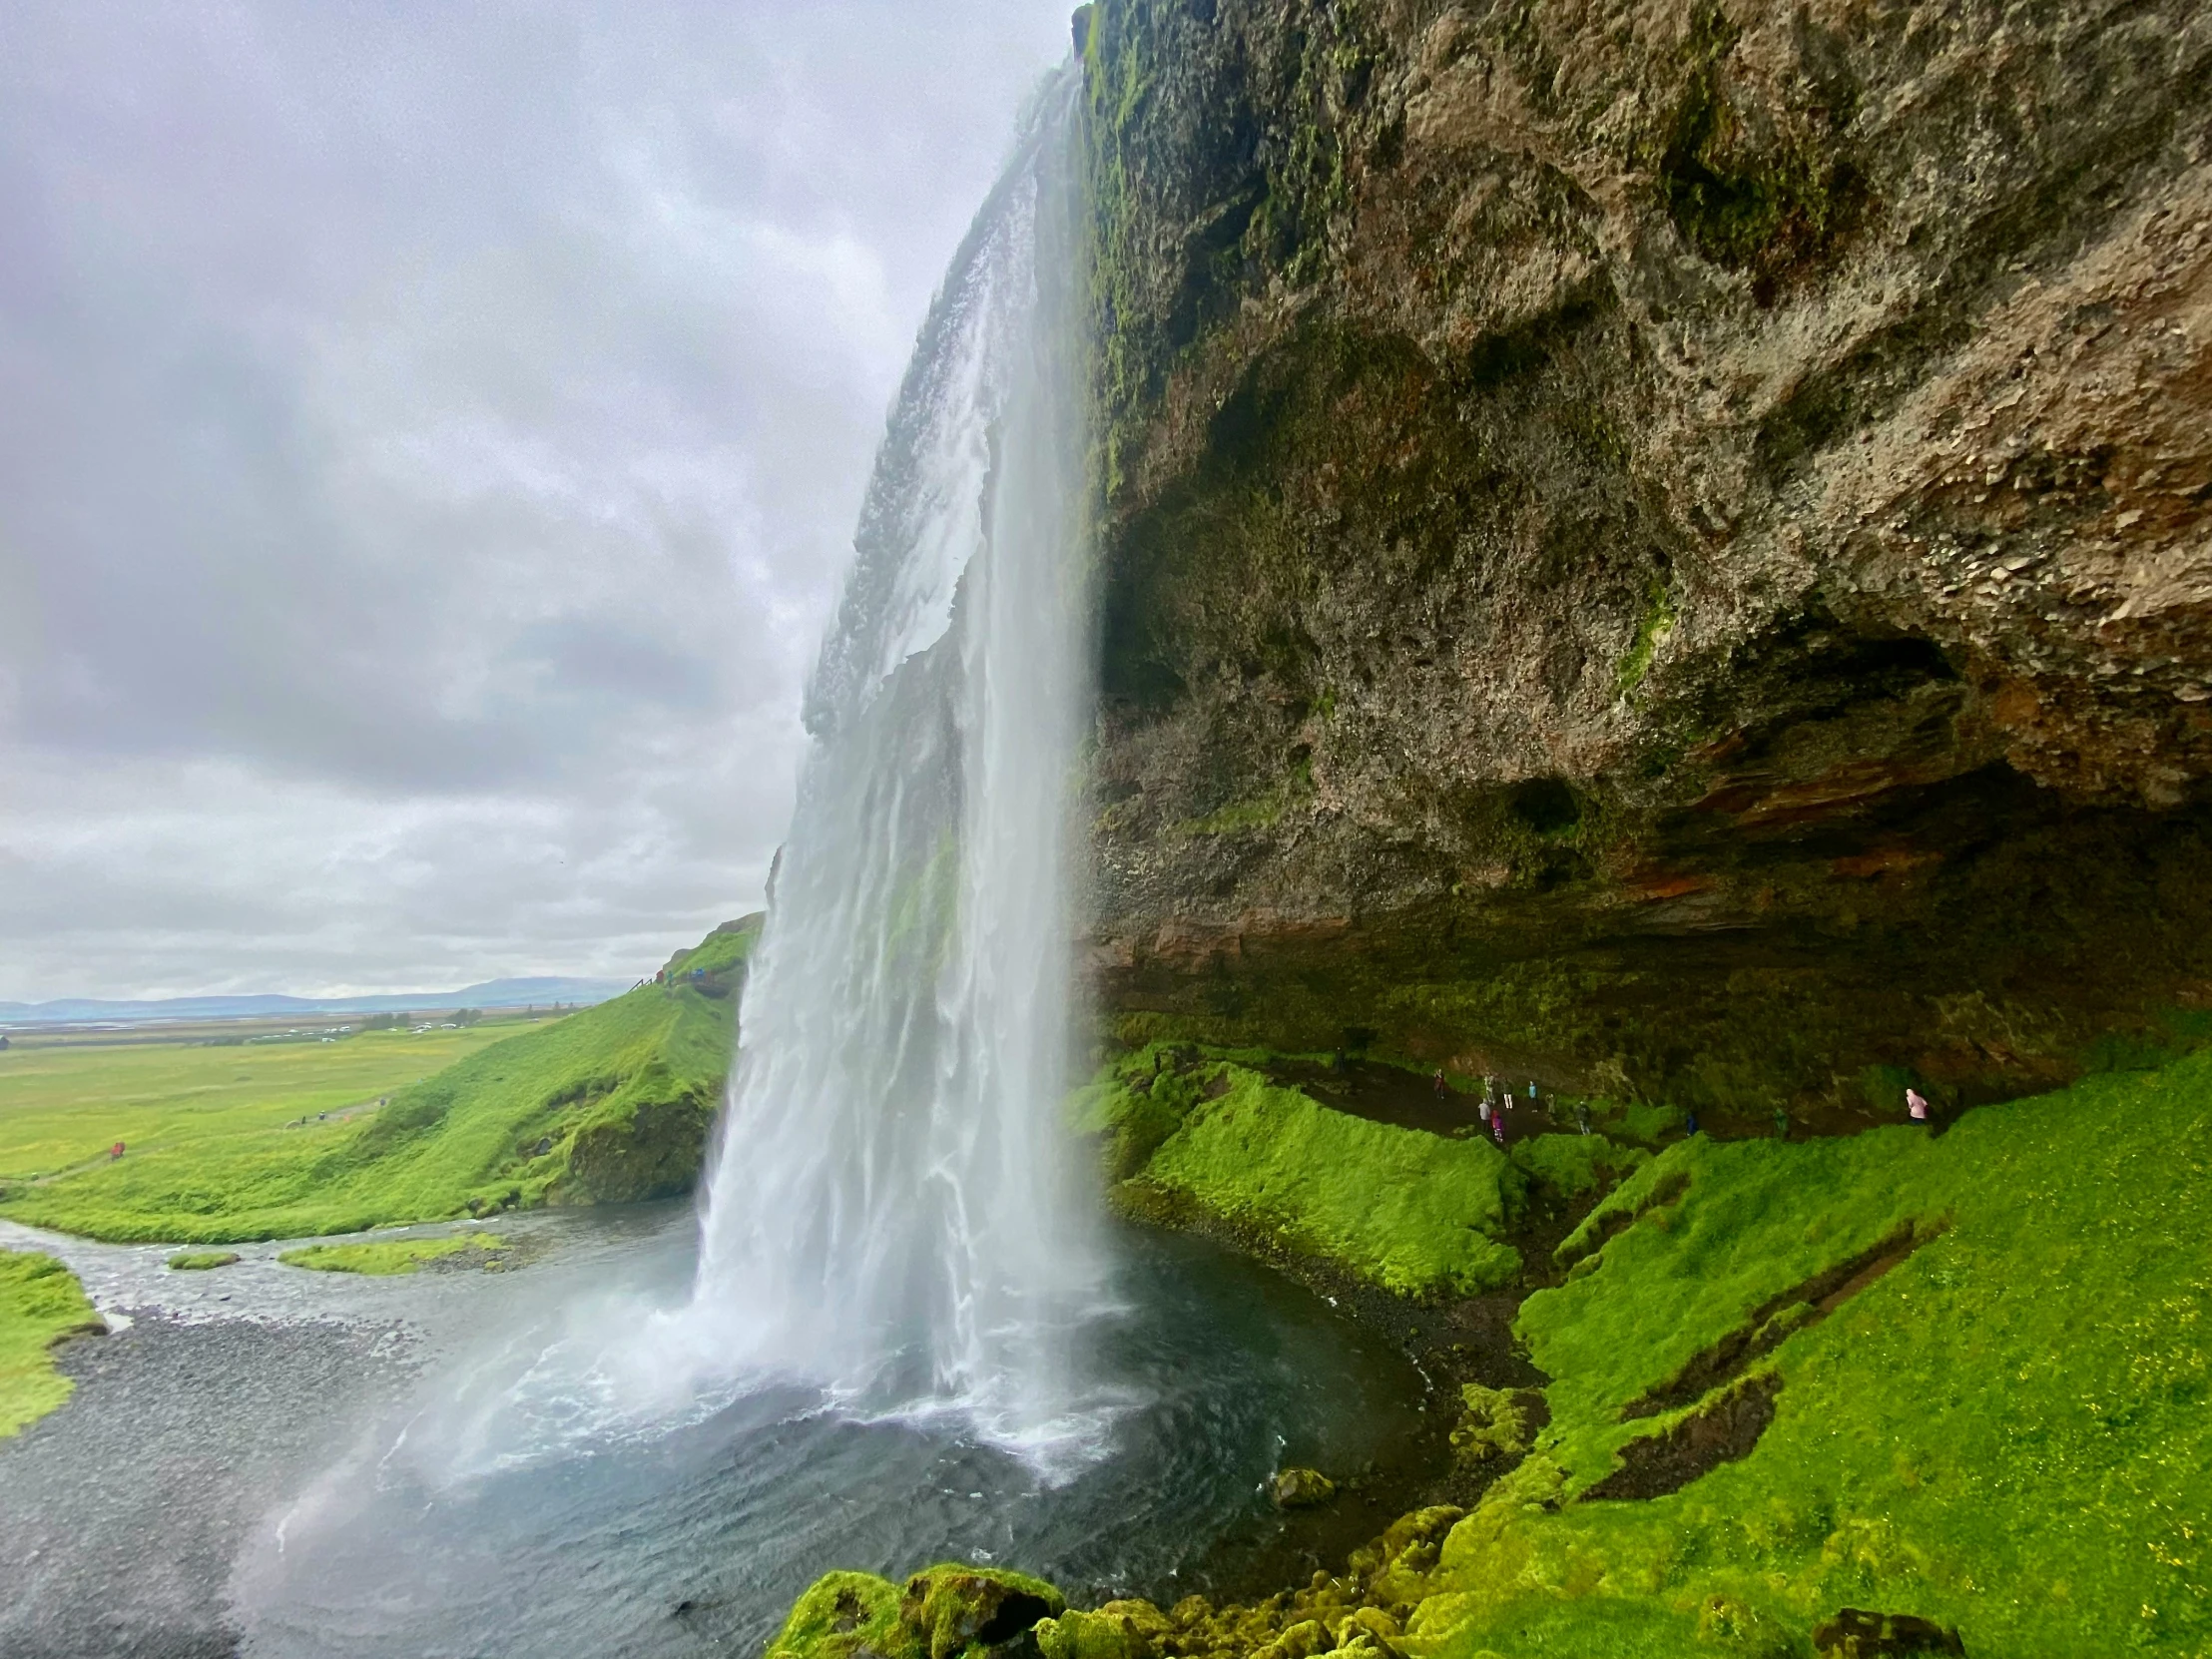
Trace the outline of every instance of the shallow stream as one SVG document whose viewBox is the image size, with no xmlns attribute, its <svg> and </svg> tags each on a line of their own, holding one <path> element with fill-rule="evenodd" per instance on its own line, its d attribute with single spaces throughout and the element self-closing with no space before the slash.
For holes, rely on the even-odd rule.
<svg viewBox="0 0 2212 1659">
<path fill-rule="evenodd" d="M 206 1274 L 168 1272 L 163 1248 L 87 1245 L 6 1228 L 0 1243 L 55 1250 L 124 1331 L 62 1350 L 81 1386 L 67 1407 L 0 1448 L 0 1577 L 21 1588 L 0 1613 L 0 1647 L 12 1655 L 240 1653 L 284 1658 L 558 1653 L 572 1656 L 755 1653 L 804 1584 L 832 1565 L 898 1574 L 942 1558 L 994 1561 L 1046 1574 L 1079 1598 L 1241 1591 L 1282 1574 L 1295 1538 L 1267 1501 L 1265 1481 L 1286 1462 L 1352 1472 L 1410 1437 L 1419 1383 L 1403 1360 L 1304 1291 L 1198 1240 L 1121 1234 L 1115 1305 L 1085 1328 L 1086 1409 L 1046 1446 L 1019 1451 L 981 1443 L 958 1418 L 871 1417 L 796 1384 L 764 1384 L 655 1416 L 611 1409 L 602 1372 L 572 1360 L 684 1297 L 695 1261 L 697 1225 L 686 1207 L 502 1219 L 526 1264 L 508 1272 L 431 1272 L 380 1281 L 279 1267 L 276 1245 L 244 1247 L 245 1262 Z"/>
</svg>

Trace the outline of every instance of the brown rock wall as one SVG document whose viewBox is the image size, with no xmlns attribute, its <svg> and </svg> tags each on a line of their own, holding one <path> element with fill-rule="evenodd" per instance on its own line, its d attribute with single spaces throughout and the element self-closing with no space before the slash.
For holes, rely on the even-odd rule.
<svg viewBox="0 0 2212 1659">
<path fill-rule="evenodd" d="M 1294 4 L 1289 0 L 1101 0 L 1086 48 L 1099 217 L 1105 691 L 1097 756 L 1095 953 L 1108 1002 L 1285 1042 L 1328 1042 L 1332 1023 L 1373 1025 L 1408 1054 L 1500 1059 L 1615 1088 L 1846 1094 L 1882 1065 L 1984 1093 L 2062 1075 L 2098 1031 L 2192 999 L 2211 978 L 2212 773 L 2212 17 L 2191 4 Z"/>
</svg>

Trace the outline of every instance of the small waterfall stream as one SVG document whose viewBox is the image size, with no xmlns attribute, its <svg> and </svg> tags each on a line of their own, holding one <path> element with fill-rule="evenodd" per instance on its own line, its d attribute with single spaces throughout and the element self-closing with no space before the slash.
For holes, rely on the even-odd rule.
<svg viewBox="0 0 2212 1659">
<path fill-rule="evenodd" d="M 1034 1432 L 1066 1399 L 1060 1340 L 1099 1280 L 1092 1234 L 1056 1122 L 1069 1048 L 1069 803 L 1092 677 L 1082 513 L 1074 136 L 1080 73 L 1071 65 L 1034 100 L 1012 160 L 975 221 L 932 307 L 889 422 L 856 534 L 856 560 L 807 699 L 812 748 L 741 1012 L 744 1041 L 710 1170 L 695 1296 L 687 1316 L 724 1354 L 887 1402 L 956 1404 L 997 1433 Z"/>
</svg>

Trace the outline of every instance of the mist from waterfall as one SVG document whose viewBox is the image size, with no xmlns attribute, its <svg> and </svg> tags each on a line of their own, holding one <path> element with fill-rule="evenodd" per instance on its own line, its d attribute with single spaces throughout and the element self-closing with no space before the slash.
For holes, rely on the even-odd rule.
<svg viewBox="0 0 2212 1659">
<path fill-rule="evenodd" d="M 812 746 L 742 1005 L 743 1044 L 708 1174 L 698 1281 L 686 1319 L 739 1362 L 791 1372 L 879 1401 L 955 1403 L 1001 1433 L 1036 1432 L 1067 1404 L 1064 1339 L 1100 1283 L 1097 1247 L 1058 1119 L 1070 1045 L 1070 805 L 1093 677 L 1083 520 L 1075 146 L 1079 71 L 1049 80 L 1025 117 L 1014 155 L 959 250 L 923 329 L 891 416 L 855 537 L 856 559 L 807 699 Z"/>
</svg>

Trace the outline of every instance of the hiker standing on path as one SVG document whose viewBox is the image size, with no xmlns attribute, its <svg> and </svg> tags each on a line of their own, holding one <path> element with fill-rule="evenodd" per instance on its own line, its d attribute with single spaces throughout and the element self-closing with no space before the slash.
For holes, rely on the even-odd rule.
<svg viewBox="0 0 2212 1659">
<path fill-rule="evenodd" d="M 1575 1118 L 1579 1134 L 1586 1136 L 1592 1133 L 1590 1116 L 1587 1103 L 1577 1101 L 1575 1108 Z"/>
<path fill-rule="evenodd" d="M 1433 1077 L 1433 1087 L 1435 1095 L 1441 1100 L 1449 1093 L 1445 1072 L 1441 1066 L 1435 1070 Z"/>
<path fill-rule="evenodd" d="M 1929 1101 L 1914 1088 L 1909 1087 L 1905 1093 L 1910 1120 L 1927 1127 L 1931 1122 Z"/>
<path fill-rule="evenodd" d="M 1506 1145 L 1505 1108 L 1501 1106 L 1491 1113 L 1490 1121 L 1492 1133 L 1496 1144 L 1501 1148 Z"/>
<path fill-rule="evenodd" d="M 1786 1109 L 1778 1105 L 1774 1113 L 1774 1139 L 1786 1141 L 1789 1137 L 1791 1126 L 1791 1119 Z"/>
</svg>

